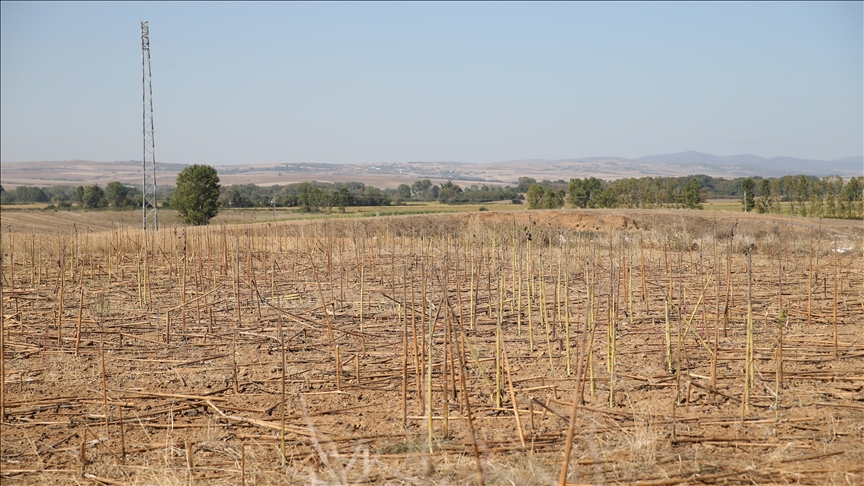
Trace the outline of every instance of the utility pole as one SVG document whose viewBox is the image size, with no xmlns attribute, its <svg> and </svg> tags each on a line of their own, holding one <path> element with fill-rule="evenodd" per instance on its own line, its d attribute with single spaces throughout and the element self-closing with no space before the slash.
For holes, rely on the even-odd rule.
<svg viewBox="0 0 864 486">
<path fill-rule="evenodd" d="M 158 233 L 158 225 L 156 191 L 156 170 L 153 113 L 149 31 L 148 21 L 141 21 L 142 60 L 142 96 L 143 112 L 142 116 L 143 130 L 143 159 L 142 209 L 143 227 L 145 234 L 149 229 Z"/>
</svg>

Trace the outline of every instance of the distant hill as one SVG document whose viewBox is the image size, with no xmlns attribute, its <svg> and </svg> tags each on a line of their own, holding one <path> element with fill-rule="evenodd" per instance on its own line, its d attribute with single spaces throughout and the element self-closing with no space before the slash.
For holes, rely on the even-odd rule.
<svg viewBox="0 0 864 486">
<path fill-rule="evenodd" d="M 262 185 L 285 184 L 316 180 L 322 182 L 342 182 L 355 181 L 383 188 L 394 188 L 401 184 L 410 184 L 419 179 L 429 179 L 436 183 L 448 180 L 464 186 L 475 184 L 514 184 L 518 177 L 530 177 L 540 180 L 568 180 L 574 177 L 596 177 L 608 180 L 630 177 L 682 176 L 700 174 L 729 178 L 748 176 L 776 177 L 786 175 L 804 174 L 817 176 L 836 175 L 847 177 L 864 175 L 864 157 L 859 156 L 827 161 L 779 157 L 765 158 L 749 154 L 722 156 L 689 151 L 680 153 L 648 156 L 632 159 L 617 157 L 595 157 L 553 160 L 541 159 L 515 160 L 484 164 L 458 162 L 424 161 L 372 164 L 295 163 L 216 166 L 223 184 L 255 184 Z M 105 184 L 115 180 L 130 184 L 141 184 L 141 161 L 98 162 L 75 160 L 46 162 L 0 162 L 0 176 L 5 189 L 27 184 L 40 186 Z M 177 174 L 187 165 L 158 163 L 157 177 L 159 185 L 173 185 Z"/>
<path fill-rule="evenodd" d="M 720 156 L 692 151 L 680 153 L 642 157 L 634 160 L 639 162 L 654 163 L 672 163 L 685 165 L 707 164 L 713 166 L 735 167 L 752 171 L 751 175 L 778 176 L 794 174 L 803 174 L 820 176 L 833 175 L 853 176 L 864 175 L 864 157 L 858 156 L 826 161 L 807 159 L 800 159 L 789 157 L 779 157 L 765 158 L 749 154 L 729 156 Z"/>
</svg>

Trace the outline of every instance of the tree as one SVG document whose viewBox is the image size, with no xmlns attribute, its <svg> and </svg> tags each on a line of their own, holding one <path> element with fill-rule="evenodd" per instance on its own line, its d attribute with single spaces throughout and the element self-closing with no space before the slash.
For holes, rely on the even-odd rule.
<svg viewBox="0 0 864 486">
<path fill-rule="evenodd" d="M 684 189 L 683 200 L 685 208 L 690 209 L 703 209 L 703 205 L 701 204 L 700 191 L 700 184 L 697 178 L 691 178 L 685 186 Z"/>
<path fill-rule="evenodd" d="M 801 216 L 806 216 L 808 212 L 807 203 L 810 199 L 811 195 L 811 181 L 804 175 L 799 175 L 792 180 L 792 187 L 795 201 L 799 210 Z"/>
<path fill-rule="evenodd" d="M 223 206 L 227 201 L 227 205 L 232 208 L 239 208 L 252 207 L 254 204 L 244 195 L 236 188 L 231 188 L 226 195 L 225 202 L 223 202 Z"/>
<path fill-rule="evenodd" d="M 755 203 L 754 191 L 755 189 L 755 183 L 752 178 L 747 177 L 741 183 L 742 193 L 743 191 L 741 202 L 745 212 L 750 212 L 754 209 Z"/>
<path fill-rule="evenodd" d="M 615 194 L 612 188 L 607 188 L 598 192 L 596 195 L 592 196 L 592 202 L 590 207 L 601 208 L 611 208 L 616 207 L 616 203 L 617 199 Z"/>
<path fill-rule="evenodd" d="M 771 191 L 771 181 L 767 179 L 761 179 L 759 187 L 760 199 L 756 203 L 756 211 L 759 213 L 767 213 L 771 212 L 773 203 L 772 204 Z"/>
<path fill-rule="evenodd" d="M 195 164 L 186 168 L 177 175 L 176 188 L 171 198 L 171 206 L 178 210 L 181 220 L 187 224 L 198 225 L 206 225 L 218 212 L 218 202 L 220 194 L 220 181 L 216 170 L 212 166 Z"/>
<path fill-rule="evenodd" d="M 114 181 L 107 184 L 105 191 L 105 198 L 107 202 L 111 207 L 118 208 L 127 205 L 127 199 L 128 189 L 120 182 Z"/>
<path fill-rule="evenodd" d="M 397 202 L 401 202 L 405 200 L 410 199 L 412 192 L 412 188 L 406 184 L 400 184 L 396 190 Z"/>
<path fill-rule="evenodd" d="M 352 195 L 346 187 L 342 187 L 332 195 L 333 203 L 338 209 L 341 213 L 345 213 L 345 207 L 352 204 Z"/>
<path fill-rule="evenodd" d="M 106 202 L 105 194 L 104 190 L 97 185 L 93 185 L 84 187 L 82 200 L 84 208 L 92 209 L 104 206 Z"/>
<path fill-rule="evenodd" d="M 585 189 L 583 180 L 578 178 L 572 178 L 569 183 L 568 190 L 568 202 L 574 207 L 586 208 L 588 200 L 588 195 Z"/>
<path fill-rule="evenodd" d="M 13 193 L 5 190 L 0 184 L 0 204 L 10 204 L 15 202 L 15 197 Z"/>
<path fill-rule="evenodd" d="M 541 204 L 544 209 L 557 209 L 563 207 L 566 194 L 564 190 L 557 190 L 550 188 L 545 190 L 542 199 Z"/>
<path fill-rule="evenodd" d="M 304 182 L 297 186 L 299 204 L 302 208 L 303 212 L 316 212 L 323 202 L 323 191 L 317 187 L 308 182 Z"/>
<path fill-rule="evenodd" d="M 603 181 L 593 177 L 582 180 L 577 178 L 571 179 L 568 188 L 568 201 L 572 206 L 581 208 L 592 207 L 596 207 L 594 199 L 602 190 Z"/>
<path fill-rule="evenodd" d="M 83 207 L 84 203 L 84 187 L 82 186 L 77 186 L 75 190 L 75 199 L 79 206 Z"/>
<path fill-rule="evenodd" d="M 438 202 L 446 204 L 456 202 L 462 192 L 463 192 L 460 186 L 453 184 L 451 180 L 446 181 L 448 182 L 442 184 L 437 196 Z"/>
<path fill-rule="evenodd" d="M 516 191 L 520 193 L 524 193 L 529 189 L 532 184 L 536 184 L 537 181 L 535 179 L 528 177 L 518 177 L 518 183 L 516 187 Z"/>
<path fill-rule="evenodd" d="M 843 189 L 841 193 L 841 210 L 844 217 L 851 218 L 861 219 L 864 212 L 864 207 L 862 207 L 862 198 L 864 198 L 864 177 L 852 177 Z"/>
<path fill-rule="evenodd" d="M 431 180 L 427 179 L 415 181 L 412 185 L 411 189 L 415 196 L 419 198 L 424 197 L 427 192 L 431 189 L 432 185 Z"/>
<path fill-rule="evenodd" d="M 541 185 L 537 184 L 532 184 L 527 190 L 526 194 L 526 198 L 530 209 L 538 209 L 542 208 L 542 202 L 545 191 Z"/>
<path fill-rule="evenodd" d="M 48 202 L 50 199 L 41 188 L 28 186 L 18 186 L 15 191 L 15 199 L 18 203 L 31 202 Z"/>
</svg>

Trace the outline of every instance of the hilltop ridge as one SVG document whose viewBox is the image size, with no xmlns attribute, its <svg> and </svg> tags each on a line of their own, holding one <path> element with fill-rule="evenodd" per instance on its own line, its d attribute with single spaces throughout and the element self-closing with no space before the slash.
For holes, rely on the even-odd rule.
<svg viewBox="0 0 864 486">
<path fill-rule="evenodd" d="M 864 157 L 857 156 L 827 161 L 803 159 L 782 156 L 767 158 L 749 154 L 722 156 L 692 151 L 678 153 L 648 156 L 633 159 L 620 157 L 591 157 L 553 160 L 545 159 L 528 159 L 486 163 L 423 161 L 358 164 L 306 163 L 237 164 L 216 166 L 223 183 L 269 185 L 308 181 L 335 182 L 357 181 L 383 188 L 394 188 L 403 183 L 410 184 L 417 179 L 429 179 L 433 182 L 451 180 L 461 185 L 482 184 L 514 184 L 519 177 L 554 180 L 591 176 L 609 180 L 630 177 L 653 176 L 682 176 L 698 174 L 730 178 L 746 176 L 774 177 L 792 174 L 858 176 L 864 174 Z M 132 184 L 140 182 L 140 161 L 99 162 L 82 160 L 0 163 L 0 173 L 4 186 L 33 185 L 41 186 L 103 184 L 115 180 Z M 159 162 L 157 166 L 158 184 L 173 184 L 176 174 L 188 164 Z"/>
</svg>

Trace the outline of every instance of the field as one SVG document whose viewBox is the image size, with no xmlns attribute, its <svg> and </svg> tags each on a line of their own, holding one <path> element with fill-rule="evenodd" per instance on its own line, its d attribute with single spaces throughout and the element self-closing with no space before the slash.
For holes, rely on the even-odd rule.
<svg viewBox="0 0 864 486">
<path fill-rule="evenodd" d="M 161 232 L 142 234 L 137 211 L 121 222 L 113 212 L 2 212 L 2 372 L 0 474 L 3 484 L 628 484 L 864 484 L 864 229 L 862 222 L 692 211 L 494 211 L 285 221 L 265 211 L 226 212 L 210 227 L 183 228 L 166 213 Z"/>
<path fill-rule="evenodd" d="M 302 213 L 296 208 L 278 208 L 276 210 L 265 208 L 224 209 L 211 221 L 211 225 L 253 223 L 272 223 L 291 220 L 358 218 L 380 216 L 467 212 L 475 212 L 483 208 L 499 211 L 510 211 L 523 210 L 526 205 L 515 205 L 508 201 L 479 204 L 449 205 L 436 202 L 413 202 L 407 205 L 393 206 L 347 206 L 345 213 L 340 213 L 337 209 L 315 213 Z M 22 204 L 18 205 L 4 205 L 2 209 L 3 225 L 7 232 L 11 225 L 15 231 L 46 233 L 85 231 L 104 231 L 119 227 L 140 228 L 142 224 L 142 215 L 140 209 L 132 210 L 73 211 L 65 210 L 44 210 L 44 204 Z M 158 209 L 160 227 L 170 229 L 182 227 L 176 211 L 169 209 Z"/>
<path fill-rule="evenodd" d="M 406 205 L 382 207 L 360 206 L 347 206 L 344 214 L 335 209 L 329 212 L 303 213 L 294 208 L 278 208 L 274 210 L 266 208 L 222 209 L 211 224 L 274 223 L 279 221 L 296 220 L 357 218 L 377 216 L 410 215 L 442 213 L 475 212 L 482 209 L 498 211 L 520 211 L 526 209 L 525 205 L 514 205 L 509 200 L 479 204 L 463 204 L 453 205 L 434 202 L 411 202 Z M 8 204 L 3 206 L 3 224 L 8 232 L 10 224 L 17 231 L 42 233 L 73 232 L 77 229 L 83 231 L 104 231 L 119 227 L 135 228 L 141 225 L 141 210 L 113 210 L 91 211 L 45 210 L 48 204 L 25 204 Z M 713 199 L 704 202 L 704 210 L 712 212 L 741 212 L 741 202 L 733 199 Z M 182 226 L 176 211 L 169 209 L 159 209 L 160 227 L 174 228 Z"/>
</svg>

